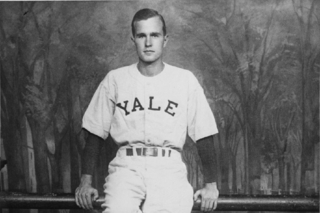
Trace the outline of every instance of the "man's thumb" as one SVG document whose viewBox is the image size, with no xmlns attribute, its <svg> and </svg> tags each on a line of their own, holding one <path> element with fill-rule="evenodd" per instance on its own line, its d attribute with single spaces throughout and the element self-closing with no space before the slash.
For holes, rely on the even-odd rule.
<svg viewBox="0 0 320 213">
<path fill-rule="evenodd" d="M 201 196 L 201 190 L 197 190 L 193 197 L 195 202 L 197 199 L 198 201 L 200 194 Z"/>
<path fill-rule="evenodd" d="M 93 192 L 93 199 L 94 201 L 98 199 L 99 197 L 98 192 L 99 191 L 95 190 Z"/>
</svg>

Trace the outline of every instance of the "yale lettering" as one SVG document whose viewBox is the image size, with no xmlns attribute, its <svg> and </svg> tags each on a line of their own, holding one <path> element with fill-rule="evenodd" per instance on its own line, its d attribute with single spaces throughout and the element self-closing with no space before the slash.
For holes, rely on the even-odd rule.
<svg viewBox="0 0 320 213">
<path fill-rule="evenodd" d="M 177 109 L 178 105 L 178 104 L 172 101 L 168 100 L 168 104 L 166 109 L 165 112 L 173 116 L 176 114 L 174 112 L 170 112 L 168 111 L 173 109 L 172 105 L 173 107 L 174 105 Z"/>
<path fill-rule="evenodd" d="M 155 98 L 152 96 L 150 96 L 149 99 L 149 108 L 147 109 L 151 110 L 160 111 L 161 110 L 160 106 L 157 108 L 153 108 L 152 104 L 152 100 Z"/>
<path fill-rule="evenodd" d="M 135 112 L 137 107 L 139 107 L 140 112 L 142 110 L 144 110 L 144 109 L 141 104 L 138 98 L 135 98 L 133 106 L 132 112 Z"/>
<path fill-rule="evenodd" d="M 175 115 L 174 109 L 178 107 L 178 103 L 176 103 L 170 100 L 168 100 L 168 102 L 165 108 L 164 112 L 165 112 L 170 115 L 173 116 Z M 138 98 L 135 98 L 132 105 L 132 109 L 131 112 L 135 112 L 138 110 L 140 111 L 145 110 Z M 115 105 L 124 111 L 126 116 L 130 114 L 130 111 L 128 111 L 129 107 L 128 105 L 129 101 L 127 100 L 125 101 L 122 102 L 124 103 L 118 103 Z M 161 106 L 154 106 L 153 100 L 154 98 L 155 97 L 151 96 L 149 98 L 149 107 L 147 108 L 148 110 L 159 111 L 161 110 Z"/>
</svg>

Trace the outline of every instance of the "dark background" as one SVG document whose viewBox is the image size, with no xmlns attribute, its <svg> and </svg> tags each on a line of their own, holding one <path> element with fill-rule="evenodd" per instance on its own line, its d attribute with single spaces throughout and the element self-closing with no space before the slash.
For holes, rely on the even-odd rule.
<svg viewBox="0 0 320 213">
<path fill-rule="evenodd" d="M 320 60 L 320 1 L 314 0 L 262 0 L 158 1 L 126 1 L 70 2 L 63 1 L 41 2 L 0 2 L 1 138 L 1 191 L 52 193 L 73 193 L 79 182 L 82 151 L 84 144 L 85 134 L 81 127 L 82 116 L 97 86 L 109 70 L 136 62 L 137 58 L 131 37 L 131 19 L 137 10 L 146 7 L 157 9 L 165 18 L 170 39 L 165 52 L 165 62 L 191 70 L 204 88 L 206 96 L 217 121 L 220 133 L 214 137 L 215 149 L 211 151 L 218 161 L 217 169 L 219 189 L 222 194 L 319 194 L 319 82 Z M 195 190 L 203 185 L 201 167 L 194 143 L 188 139 L 183 154 L 188 166 L 188 177 Z M 116 146 L 109 138 L 104 145 L 95 177 L 95 183 L 101 194 L 108 163 L 116 151 Z"/>
</svg>

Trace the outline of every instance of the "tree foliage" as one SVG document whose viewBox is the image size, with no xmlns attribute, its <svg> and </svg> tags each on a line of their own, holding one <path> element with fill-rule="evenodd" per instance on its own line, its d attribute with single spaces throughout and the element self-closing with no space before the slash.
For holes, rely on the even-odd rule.
<svg viewBox="0 0 320 213">
<path fill-rule="evenodd" d="M 38 192 L 73 192 L 79 181 L 82 151 L 86 134 L 81 129 L 82 116 L 97 86 L 109 70 L 132 63 L 136 61 L 130 26 L 133 14 L 140 8 L 153 7 L 163 14 L 166 20 L 170 39 L 165 54 L 165 62 L 191 70 L 199 80 L 218 124 L 219 132 L 214 141 L 217 152 L 212 152 L 218 159 L 219 184 L 223 192 L 261 193 L 262 183 L 260 176 L 280 174 L 271 180 L 268 187 L 270 191 L 306 191 L 311 189 L 317 192 L 319 183 L 307 183 L 307 172 L 312 171 L 317 178 L 319 173 L 315 160 L 318 154 L 314 151 L 319 145 L 319 87 L 320 47 L 319 2 L 315 0 L 301 1 L 296 0 L 268 1 L 247 0 L 185 1 L 161 1 L 115 2 L 0 2 L 1 119 L 2 137 L 8 164 L 9 190 L 25 190 L 31 187 L 27 178 L 31 178 L 21 157 L 27 150 L 28 141 L 24 138 L 27 133 L 32 135 L 31 142 L 35 158 L 35 165 L 28 159 L 29 166 L 35 167 L 37 180 Z M 194 145 L 189 140 L 185 147 L 184 156 L 188 164 L 190 182 L 198 189 L 203 183 L 200 163 Z M 97 169 L 96 184 L 102 187 L 107 165 L 117 148 L 109 137 L 106 145 L 102 148 L 101 161 Z M 259 180 L 260 186 L 254 185 Z"/>
</svg>

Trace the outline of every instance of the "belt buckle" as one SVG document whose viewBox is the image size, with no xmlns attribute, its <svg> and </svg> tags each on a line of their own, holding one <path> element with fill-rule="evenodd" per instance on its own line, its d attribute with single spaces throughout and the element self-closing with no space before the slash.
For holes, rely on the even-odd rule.
<svg viewBox="0 0 320 213">
<path fill-rule="evenodd" d="M 144 148 L 143 151 L 144 156 L 155 156 L 156 157 L 158 153 L 158 149 L 156 148 Z"/>
</svg>

